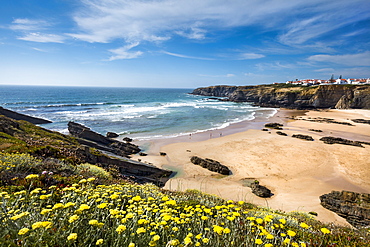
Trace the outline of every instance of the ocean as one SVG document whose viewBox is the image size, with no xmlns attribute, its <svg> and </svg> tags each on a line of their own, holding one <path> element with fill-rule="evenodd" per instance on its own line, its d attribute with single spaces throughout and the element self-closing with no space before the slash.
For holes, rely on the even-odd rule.
<svg viewBox="0 0 370 247">
<path fill-rule="evenodd" d="M 111 131 L 138 140 L 147 140 L 159 138 L 168 138 L 224 128 L 231 124 L 243 121 L 253 120 L 257 116 L 263 116 L 270 117 L 276 113 L 276 109 L 255 107 L 248 103 L 238 103 L 214 100 L 208 97 L 191 95 L 192 89 L 127 88 L 92 87 L 21 86 L 0 85 L 0 106 L 21 113 L 50 120 L 52 124 L 45 124 L 41 126 L 68 135 L 67 122 L 72 121 L 80 123 L 103 135 Z"/>
</svg>

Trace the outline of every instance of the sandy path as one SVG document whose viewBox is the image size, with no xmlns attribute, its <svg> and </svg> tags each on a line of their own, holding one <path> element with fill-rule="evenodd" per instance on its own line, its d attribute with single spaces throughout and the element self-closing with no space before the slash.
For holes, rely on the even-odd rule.
<svg viewBox="0 0 370 247">
<path fill-rule="evenodd" d="M 318 219 L 327 222 L 335 222 L 339 224 L 346 224 L 345 220 L 320 205 L 319 196 L 334 190 L 346 190 L 370 193 L 370 145 L 364 145 L 364 148 L 337 144 L 332 145 L 326 144 L 318 140 L 323 136 L 331 136 L 370 142 L 370 125 L 351 122 L 350 119 L 370 119 L 370 110 L 339 110 L 302 112 L 286 110 L 281 110 L 268 122 L 277 122 L 284 123 L 284 131 L 288 136 L 277 135 L 275 129 L 268 132 L 259 130 L 262 126 L 255 123 L 253 129 L 220 137 L 214 133 L 218 138 L 204 138 L 209 134 L 204 132 L 202 139 L 208 139 L 203 141 L 185 140 L 173 140 L 175 143 L 162 146 L 157 143 L 154 149 L 147 151 L 151 155 L 144 157 L 135 157 L 158 166 L 178 171 L 178 175 L 168 181 L 165 188 L 175 190 L 198 189 L 210 194 L 216 194 L 226 199 L 243 200 L 263 206 L 286 211 L 313 211 L 318 213 Z M 230 176 L 222 176 L 192 164 L 189 158 L 194 155 L 216 160 L 229 167 L 234 173 Z M 254 195 L 246 184 L 255 179 L 272 190 L 274 196 L 268 199 L 263 199 Z M 340 122 L 350 122 L 356 126 L 349 126 L 331 123 L 322 123 L 307 121 L 318 117 L 325 118 L 330 118 Z M 307 141 L 291 137 L 292 134 L 303 134 L 312 136 L 315 141 Z M 286 116 L 304 114 L 297 120 L 291 120 Z M 158 150 L 165 152 L 167 156 L 158 156 Z M 313 132 L 308 129 L 318 129 L 324 132 Z"/>
</svg>

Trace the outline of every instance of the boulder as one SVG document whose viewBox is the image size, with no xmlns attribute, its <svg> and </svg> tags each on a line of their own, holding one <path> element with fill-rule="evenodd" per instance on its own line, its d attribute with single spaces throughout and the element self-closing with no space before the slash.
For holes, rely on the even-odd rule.
<svg viewBox="0 0 370 247">
<path fill-rule="evenodd" d="M 112 132 L 107 132 L 106 137 L 111 138 L 116 138 L 120 136 L 116 133 Z"/>
<path fill-rule="evenodd" d="M 225 175 L 231 175 L 232 173 L 230 169 L 226 166 L 221 164 L 217 161 L 210 159 L 207 158 L 205 159 L 200 158 L 196 156 L 192 156 L 191 159 L 190 159 L 193 164 L 198 165 L 211 171 L 219 173 Z"/>
<path fill-rule="evenodd" d="M 283 132 L 279 131 L 277 131 L 276 134 L 284 136 L 287 136 L 287 134 Z"/>
<path fill-rule="evenodd" d="M 293 134 L 292 137 L 304 140 L 310 141 L 314 141 L 314 140 L 311 136 L 299 134 Z"/>
<path fill-rule="evenodd" d="M 128 137 L 124 137 L 123 140 L 124 141 L 128 143 L 132 142 L 134 140 Z"/>
<path fill-rule="evenodd" d="M 327 209 L 332 211 L 344 218 L 352 225 L 357 228 L 370 226 L 370 194 L 366 193 L 359 193 L 347 191 L 333 191 L 330 193 L 320 196 L 321 205 Z"/>
<path fill-rule="evenodd" d="M 268 123 L 264 125 L 266 128 L 278 129 L 282 129 L 281 126 L 282 128 L 283 124 L 277 123 Z"/>
<path fill-rule="evenodd" d="M 252 193 L 253 193 L 260 197 L 264 198 L 268 198 L 272 196 L 271 190 L 264 186 L 260 185 L 258 181 L 255 181 L 255 182 L 251 184 Z"/>
</svg>

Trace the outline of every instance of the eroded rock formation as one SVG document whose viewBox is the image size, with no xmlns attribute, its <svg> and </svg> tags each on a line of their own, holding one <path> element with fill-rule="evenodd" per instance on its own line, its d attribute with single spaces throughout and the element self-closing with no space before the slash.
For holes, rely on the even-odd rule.
<svg viewBox="0 0 370 247">
<path fill-rule="evenodd" d="M 366 193 L 359 193 L 347 191 L 333 191 L 330 193 L 320 196 L 321 205 L 326 208 L 334 212 L 340 216 L 344 218 L 352 225 L 356 227 L 363 227 L 370 226 L 370 194 Z"/>
<path fill-rule="evenodd" d="M 300 86 L 294 86 L 282 84 L 276 85 L 241 86 L 238 87 L 224 86 L 216 86 L 200 88 L 195 89 L 191 94 L 199 95 L 221 97 L 228 97 L 229 100 L 235 102 L 253 102 L 255 105 L 269 107 L 280 107 L 296 109 L 314 109 L 327 108 L 348 109 L 352 108 L 363 109 L 370 109 L 370 85 L 324 85 L 308 87 Z"/>
<path fill-rule="evenodd" d="M 198 165 L 211 171 L 219 173 L 225 175 L 231 175 L 232 172 L 231 171 L 228 167 L 219 163 L 219 162 L 208 158 L 204 159 L 200 158 L 196 156 L 192 156 L 191 159 L 190 159 L 193 164 Z"/>
<path fill-rule="evenodd" d="M 122 156 L 126 156 L 140 152 L 140 148 L 136 145 L 130 143 L 117 141 L 106 137 L 100 134 L 93 131 L 89 128 L 80 124 L 73 122 L 68 122 L 68 129 L 72 136 L 77 137 L 77 140 L 82 144 L 102 150 L 106 151 Z"/>
</svg>

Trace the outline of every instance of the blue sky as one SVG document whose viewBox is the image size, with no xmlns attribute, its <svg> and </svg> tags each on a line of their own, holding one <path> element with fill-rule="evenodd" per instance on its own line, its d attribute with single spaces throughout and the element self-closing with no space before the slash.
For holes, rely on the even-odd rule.
<svg viewBox="0 0 370 247">
<path fill-rule="evenodd" d="M 103 86 L 122 87 L 167 87 L 190 88 L 213 85 L 253 85 L 308 78 L 329 79 L 332 74 L 346 78 L 370 78 L 370 0 L 364 0 L 226 0 L 45 0 L 3 0 L 0 4 L 0 84 L 25 85 Z"/>
</svg>

